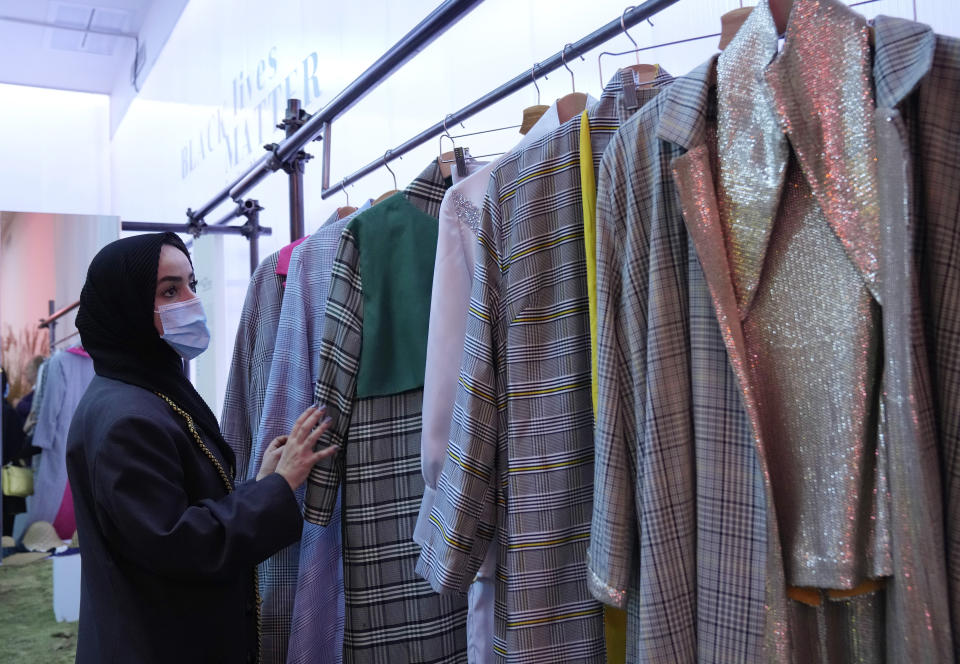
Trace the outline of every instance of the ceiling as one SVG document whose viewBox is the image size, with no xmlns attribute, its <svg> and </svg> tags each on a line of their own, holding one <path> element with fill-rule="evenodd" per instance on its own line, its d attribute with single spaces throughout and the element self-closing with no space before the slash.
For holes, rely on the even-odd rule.
<svg viewBox="0 0 960 664">
<path fill-rule="evenodd" d="M 136 45 L 134 37 L 140 33 L 149 9 L 156 0 L 0 0 L 0 82 L 5 83 L 110 94 L 119 78 L 130 81 Z M 47 23 L 65 28 L 45 27 Z"/>
</svg>

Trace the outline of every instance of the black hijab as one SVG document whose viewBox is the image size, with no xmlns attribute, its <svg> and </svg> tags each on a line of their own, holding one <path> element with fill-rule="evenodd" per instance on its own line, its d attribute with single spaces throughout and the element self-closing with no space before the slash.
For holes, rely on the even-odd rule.
<svg viewBox="0 0 960 664">
<path fill-rule="evenodd" d="M 216 445 L 232 467 L 235 463 L 234 454 L 222 437 L 216 417 L 183 372 L 181 358 L 159 335 L 154 325 L 154 302 L 160 253 L 163 245 L 168 244 L 177 248 L 189 258 L 187 248 L 178 236 L 170 232 L 132 236 L 112 242 L 99 251 L 90 264 L 81 295 L 76 321 L 83 347 L 93 360 L 96 374 L 164 394 L 190 415 L 194 421 Z"/>
</svg>

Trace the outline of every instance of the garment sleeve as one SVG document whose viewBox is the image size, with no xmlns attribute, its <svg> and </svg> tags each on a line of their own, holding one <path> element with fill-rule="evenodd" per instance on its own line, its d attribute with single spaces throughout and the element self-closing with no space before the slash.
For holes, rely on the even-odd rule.
<svg viewBox="0 0 960 664">
<path fill-rule="evenodd" d="M 67 386 L 62 363 L 59 356 L 50 359 L 47 363 L 44 379 L 44 389 L 41 402 L 38 407 L 36 427 L 33 436 L 33 445 L 44 450 L 56 449 L 57 436 L 60 429 L 61 410 L 65 400 Z"/>
<path fill-rule="evenodd" d="M 471 295 L 448 449 L 437 487 L 435 502 L 429 517 L 431 528 L 427 545 L 422 548 L 417 571 L 437 592 L 466 592 L 485 556 L 494 532 L 497 450 L 505 430 L 501 422 L 505 400 L 498 377 L 502 355 L 501 266 L 500 230 L 502 221 L 496 180 L 492 179 L 481 217 Z"/>
<path fill-rule="evenodd" d="M 252 275 L 245 298 L 236 335 L 232 359 L 226 385 L 221 422 L 221 429 L 224 439 L 234 452 L 236 459 L 235 475 L 238 480 L 250 478 L 250 461 L 252 456 L 253 432 L 257 424 L 250 421 L 254 409 L 252 389 L 252 375 L 257 331 L 259 326 L 259 304 L 260 284 L 266 277 L 265 272 L 270 268 L 264 260 Z"/>
<path fill-rule="evenodd" d="M 297 419 L 313 401 L 313 397 L 316 361 L 310 345 L 313 325 L 321 325 L 322 321 L 312 319 L 307 310 L 310 303 L 310 293 L 306 292 L 302 272 L 301 249 L 305 243 L 295 248 L 291 257 L 281 310 L 276 340 L 264 404 L 248 475 L 255 478 L 261 464 L 264 452 L 274 438 L 290 433 Z M 302 502 L 304 492 L 302 488 L 297 492 L 298 498 Z"/>
<path fill-rule="evenodd" d="M 118 552 L 155 573 L 171 578 L 221 581 L 236 577 L 300 536 L 302 521 L 292 492 L 282 476 L 273 474 L 257 482 L 248 482 L 221 498 L 195 501 L 183 490 L 186 480 L 178 451 L 178 438 L 188 434 L 173 423 L 165 426 L 154 418 L 136 415 L 121 417 L 108 427 L 93 463 L 93 490 L 97 517 L 107 540 L 113 543 Z"/>
<path fill-rule="evenodd" d="M 631 454 L 634 428 L 628 421 L 633 383 L 624 373 L 629 361 L 625 354 L 622 296 L 626 261 L 618 227 L 627 216 L 624 174 L 617 173 L 608 148 L 601 163 L 598 182 L 596 232 L 597 316 L 597 342 L 594 495 L 591 535 L 587 554 L 588 584 L 592 594 L 601 602 L 625 609 L 635 544 L 637 540 L 635 503 L 636 467 L 635 454 Z"/>
<path fill-rule="evenodd" d="M 422 546 L 427 540 L 430 527 L 429 516 L 435 501 L 437 483 L 445 461 L 457 387 L 458 365 L 463 349 L 467 312 L 470 299 L 472 272 L 457 219 L 445 218 L 451 189 L 441 205 L 441 212 L 431 298 L 423 394 L 421 462 L 425 486 L 421 508 L 414 531 L 414 540 Z"/>
<path fill-rule="evenodd" d="M 325 526 L 329 523 L 336 504 L 338 489 L 343 479 L 345 446 L 348 442 L 349 427 L 356 394 L 356 385 L 362 344 L 363 294 L 359 263 L 359 247 L 349 225 L 342 233 L 332 271 L 329 295 L 326 303 L 323 335 L 319 353 L 319 372 L 315 387 L 314 396 L 318 403 L 327 407 L 327 416 L 332 419 L 331 426 L 318 442 L 319 447 L 336 444 L 342 448 L 333 458 L 322 461 L 313 468 L 308 479 L 303 516 L 310 522 Z"/>
</svg>

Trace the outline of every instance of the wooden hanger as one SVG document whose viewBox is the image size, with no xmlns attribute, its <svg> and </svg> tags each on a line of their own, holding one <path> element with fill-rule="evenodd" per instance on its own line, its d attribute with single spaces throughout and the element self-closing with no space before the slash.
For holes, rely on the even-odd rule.
<svg viewBox="0 0 960 664">
<path fill-rule="evenodd" d="M 793 0 L 769 0 L 769 6 L 778 35 L 782 35 L 785 33 L 790 14 L 793 4 Z"/>
<path fill-rule="evenodd" d="M 573 91 L 557 100 L 557 110 L 561 124 L 580 114 L 585 110 L 587 101 L 587 94 L 576 91 L 574 74 L 565 61 L 565 49 L 573 45 L 568 43 L 563 48 L 561 52 L 561 57 L 563 66 L 570 74 L 572 87 Z"/>
<path fill-rule="evenodd" d="M 752 6 L 738 8 L 721 15 L 721 34 L 718 46 L 719 50 L 724 50 L 735 36 L 751 12 L 753 8 Z"/>
</svg>

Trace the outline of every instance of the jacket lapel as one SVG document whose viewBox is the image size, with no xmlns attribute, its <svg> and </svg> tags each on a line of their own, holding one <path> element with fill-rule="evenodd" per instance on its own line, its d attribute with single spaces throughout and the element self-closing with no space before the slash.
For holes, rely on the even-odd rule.
<svg viewBox="0 0 960 664">
<path fill-rule="evenodd" d="M 706 121 L 711 85 L 715 72 L 715 57 L 678 81 L 663 94 L 667 95 L 658 132 L 659 136 L 684 148 L 686 152 L 675 158 L 671 164 L 685 225 L 694 245 L 709 288 L 731 362 L 748 403 L 753 403 L 748 387 L 749 383 L 745 368 L 746 355 L 743 341 L 740 312 L 720 217 L 706 128 Z"/>
<path fill-rule="evenodd" d="M 788 143 L 780 128 L 770 88 L 763 81 L 763 72 L 777 52 L 777 36 L 772 17 L 766 3 L 761 2 L 752 12 L 734 39 L 717 59 L 717 199 L 741 320 L 746 317 L 759 284 L 770 237 L 776 217 L 790 153 Z"/>
<path fill-rule="evenodd" d="M 767 553 L 765 598 L 768 609 L 764 629 L 768 661 L 785 661 L 789 652 L 789 632 L 787 628 L 786 595 L 779 532 L 773 503 L 769 472 L 760 432 L 758 406 L 751 389 L 740 314 L 720 218 L 706 128 L 716 57 L 679 79 L 667 90 L 657 135 L 687 151 L 674 159 L 671 166 L 685 224 L 694 246 L 707 283 L 731 367 L 738 383 L 751 428 L 753 443 L 762 472 L 766 501 Z"/>
<path fill-rule="evenodd" d="M 827 221 L 875 298 L 879 301 L 878 283 L 880 244 L 879 209 L 873 105 L 867 25 L 865 19 L 836 0 L 799 0 L 791 15 L 783 50 L 767 69 L 765 75 L 781 125 L 789 139 L 805 177 Z"/>
</svg>

